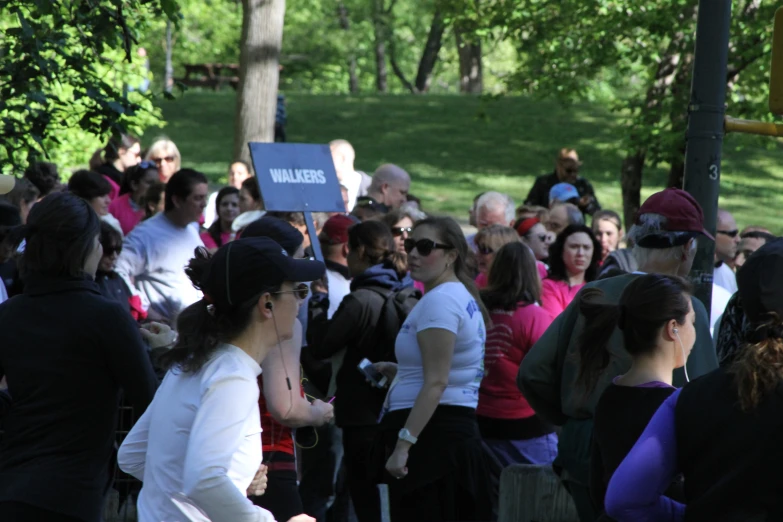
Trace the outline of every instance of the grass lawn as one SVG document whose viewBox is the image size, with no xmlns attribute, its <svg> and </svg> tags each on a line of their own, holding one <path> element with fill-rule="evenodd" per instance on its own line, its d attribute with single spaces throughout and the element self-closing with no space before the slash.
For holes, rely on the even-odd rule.
<svg viewBox="0 0 783 522">
<path fill-rule="evenodd" d="M 484 102 L 472 97 L 446 96 L 340 96 L 288 94 L 288 141 L 322 144 L 336 138 L 346 138 L 357 150 L 357 168 L 371 173 L 379 165 L 386 162 L 398 163 L 412 174 L 412 193 L 421 198 L 426 211 L 450 214 L 464 221 L 474 194 L 491 189 L 508 192 L 520 203 L 527 194 L 535 176 L 552 170 L 556 151 L 561 147 L 576 147 L 584 164 L 582 174 L 593 182 L 602 207 L 622 210 L 619 172 L 623 154 L 619 146 L 623 131 L 604 106 L 583 104 L 565 108 L 556 103 L 516 97 Z M 225 172 L 232 155 L 235 93 L 190 91 L 177 100 L 160 102 L 168 126 L 163 129 L 150 129 L 145 135 L 144 143 L 163 132 L 179 145 L 184 165 L 206 172 L 216 183 L 225 182 Z M 778 222 L 783 212 L 783 167 L 779 166 L 780 151 L 760 149 L 757 142 L 742 136 L 728 136 L 724 149 L 721 205 L 734 212 L 741 227 L 752 223 L 783 232 Z M 643 197 L 661 188 L 666 179 L 665 167 L 645 169 Z"/>
</svg>

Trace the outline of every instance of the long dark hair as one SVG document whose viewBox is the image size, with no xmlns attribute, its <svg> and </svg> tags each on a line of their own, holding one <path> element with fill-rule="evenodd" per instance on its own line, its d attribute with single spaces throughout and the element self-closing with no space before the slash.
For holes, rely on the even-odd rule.
<svg viewBox="0 0 783 522">
<path fill-rule="evenodd" d="M 26 239 L 25 249 L 19 264 L 22 279 L 32 275 L 51 277 L 83 277 L 86 259 L 93 251 L 96 239 L 100 231 L 100 220 L 87 201 L 71 193 L 56 192 L 49 195 L 31 209 L 26 225 L 18 228 L 14 233 L 16 240 Z"/>
<path fill-rule="evenodd" d="M 514 311 L 520 303 L 532 304 L 540 302 L 541 290 L 541 284 L 534 256 L 527 246 L 518 241 L 502 246 L 496 253 L 488 274 L 488 285 L 480 294 L 485 305 L 490 311 L 496 309 L 507 311 Z"/>
<path fill-rule="evenodd" d="M 226 186 L 219 191 L 215 201 L 216 215 L 216 219 L 210 226 L 207 231 L 210 236 L 215 242 L 218 247 L 222 246 L 222 241 L 221 237 L 222 229 L 219 215 L 221 202 L 223 198 L 232 195 L 239 195 L 239 190 L 234 187 Z"/>
<path fill-rule="evenodd" d="M 128 150 L 136 144 L 139 143 L 139 139 L 134 136 L 127 134 L 121 134 L 111 138 L 103 150 L 103 158 L 105 162 L 113 162 L 119 158 L 119 150 L 122 149 Z"/>
<path fill-rule="evenodd" d="M 594 281 L 597 277 L 599 265 L 601 258 L 601 247 L 592 230 L 588 227 L 584 225 L 568 225 L 557 237 L 556 241 L 550 246 L 549 253 L 549 263 L 550 265 L 549 278 L 558 281 L 568 281 L 569 279 L 563 256 L 567 239 L 572 235 L 578 233 L 583 233 L 587 234 L 593 245 L 593 254 L 590 264 L 585 272 L 584 281 L 589 282 Z"/>
<path fill-rule="evenodd" d="M 441 243 L 452 246 L 457 254 L 453 269 L 456 277 L 466 288 L 474 298 L 481 311 L 483 317 L 486 324 L 490 325 L 490 319 L 489 314 L 481 298 L 477 287 L 473 278 L 468 270 L 469 248 L 465 236 L 460 227 L 455 220 L 449 217 L 429 217 L 417 222 L 414 226 L 414 232 L 417 228 L 426 226 L 434 229 Z"/>
<path fill-rule="evenodd" d="M 252 312 L 258 301 L 257 296 L 229 310 L 225 310 L 215 307 L 210 310 L 210 303 L 204 298 L 192 304 L 180 313 L 177 319 L 177 330 L 179 337 L 174 347 L 160 357 L 160 364 L 167 369 L 175 368 L 186 373 L 196 373 L 208 362 L 220 343 L 228 342 L 235 338 L 247 328 L 252 318 Z M 205 291 L 202 285 L 206 274 L 210 267 L 212 257 L 204 247 L 200 247 L 195 250 L 195 257 L 191 259 L 184 271 L 197 289 Z M 258 293 L 277 292 L 281 288 L 277 287 L 263 288 Z"/>
<path fill-rule="evenodd" d="M 755 325 L 749 336 L 748 343 L 744 345 L 729 370 L 734 376 L 738 391 L 740 406 L 745 412 L 755 409 L 763 399 L 779 385 L 783 377 L 783 322 L 777 313 L 771 312 L 767 321 L 759 325 Z"/>
<path fill-rule="evenodd" d="M 407 273 L 407 265 L 405 253 L 397 252 L 393 236 L 389 228 L 385 223 L 374 220 L 369 220 L 354 225 L 348 229 L 348 245 L 351 250 L 362 249 L 363 255 L 372 265 L 387 264 L 397 272 L 398 277 L 402 279 Z"/>
<path fill-rule="evenodd" d="M 603 291 L 597 288 L 587 288 L 581 291 L 578 305 L 581 313 L 585 318 L 585 326 L 578 341 L 579 367 L 577 382 L 589 394 L 594 388 L 612 358 L 607 346 L 610 338 L 616 328 L 621 329 L 625 349 L 632 357 L 652 353 L 656 347 L 659 330 L 672 319 L 683 325 L 690 308 L 691 284 L 679 277 L 657 274 L 647 274 L 635 278 L 624 290 L 617 305 L 605 302 Z"/>
</svg>

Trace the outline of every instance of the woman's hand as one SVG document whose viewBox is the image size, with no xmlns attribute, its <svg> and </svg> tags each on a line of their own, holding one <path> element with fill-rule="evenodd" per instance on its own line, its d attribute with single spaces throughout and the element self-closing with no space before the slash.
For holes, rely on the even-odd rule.
<svg viewBox="0 0 783 522">
<path fill-rule="evenodd" d="M 177 339 L 177 333 L 168 326 L 157 322 L 153 322 L 142 326 L 140 330 L 141 335 L 148 343 L 151 349 L 166 347 L 173 345 Z"/>
<path fill-rule="evenodd" d="M 247 491 L 247 496 L 260 496 L 264 494 L 268 483 L 267 473 L 268 469 L 266 465 L 261 464 Z"/>
<path fill-rule="evenodd" d="M 314 427 L 318 427 L 331 422 L 334 417 L 334 409 L 333 405 L 324 402 L 318 399 L 316 399 L 310 404 L 317 422 L 313 424 Z"/>
<path fill-rule="evenodd" d="M 300 514 L 289 519 L 288 522 L 316 522 L 316 519 L 305 514 Z"/>
<path fill-rule="evenodd" d="M 407 461 L 409 455 L 408 453 L 408 448 L 402 447 L 398 444 L 392 454 L 387 461 L 386 465 L 386 469 L 394 478 L 401 479 L 408 475 Z"/>
<path fill-rule="evenodd" d="M 388 378 L 389 382 L 393 381 L 396 376 L 398 368 L 397 363 L 389 362 L 378 362 L 373 364 L 373 368 Z"/>
</svg>

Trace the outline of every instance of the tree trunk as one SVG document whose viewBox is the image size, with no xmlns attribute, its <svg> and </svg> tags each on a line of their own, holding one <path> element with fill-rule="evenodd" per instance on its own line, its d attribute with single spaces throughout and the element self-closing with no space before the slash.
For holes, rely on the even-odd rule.
<svg viewBox="0 0 783 522">
<path fill-rule="evenodd" d="M 645 152 L 642 150 L 638 150 L 628 156 L 622 161 L 621 184 L 623 202 L 624 222 L 627 230 L 630 230 L 631 226 L 634 222 L 635 216 L 641 204 L 641 198 L 640 191 L 642 184 L 642 179 L 645 157 Z"/>
<path fill-rule="evenodd" d="M 170 20 L 167 20 L 166 27 L 166 37 L 165 60 L 165 76 L 164 74 L 165 91 L 170 93 L 172 91 L 174 82 L 173 79 L 172 45 L 172 24 Z"/>
<path fill-rule="evenodd" d="M 243 0 L 243 22 L 240 46 L 240 65 L 236 112 L 234 158 L 249 161 L 248 142 L 273 142 L 279 77 L 279 60 L 282 42 L 285 7 L 285 0 Z"/>
<path fill-rule="evenodd" d="M 440 10 L 436 8 L 428 36 L 419 64 L 415 84 L 416 91 L 420 93 L 427 92 L 430 87 L 432 79 L 432 75 L 442 43 L 442 38 L 445 30 L 445 26 L 442 14 Z"/>
<path fill-rule="evenodd" d="M 373 11 L 374 47 L 376 67 L 376 88 L 378 92 L 384 93 L 388 92 L 386 57 L 386 31 L 383 6 L 382 4 L 383 0 L 373 0 Z"/>
<path fill-rule="evenodd" d="M 357 73 L 357 62 L 355 53 L 352 50 L 347 61 L 349 78 L 349 91 L 351 94 L 355 94 L 359 92 L 359 85 Z M 350 26 L 350 22 L 347 9 L 343 1 L 341 0 L 338 3 L 338 14 L 340 26 L 345 32 L 347 37 L 349 36 Z"/>
<path fill-rule="evenodd" d="M 455 27 L 455 34 L 458 50 L 460 74 L 460 93 L 481 94 L 483 90 L 483 81 L 482 58 L 481 42 L 477 40 L 471 42 L 464 39 L 459 29 Z"/>
</svg>

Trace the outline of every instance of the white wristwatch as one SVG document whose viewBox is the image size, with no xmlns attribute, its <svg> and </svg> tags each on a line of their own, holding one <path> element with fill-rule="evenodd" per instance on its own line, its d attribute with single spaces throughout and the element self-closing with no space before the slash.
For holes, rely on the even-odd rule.
<svg viewBox="0 0 783 522">
<path fill-rule="evenodd" d="M 411 444 L 416 444 L 418 439 L 412 435 L 408 429 L 404 428 L 399 431 L 398 435 L 398 439 L 408 442 Z"/>
</svg>

